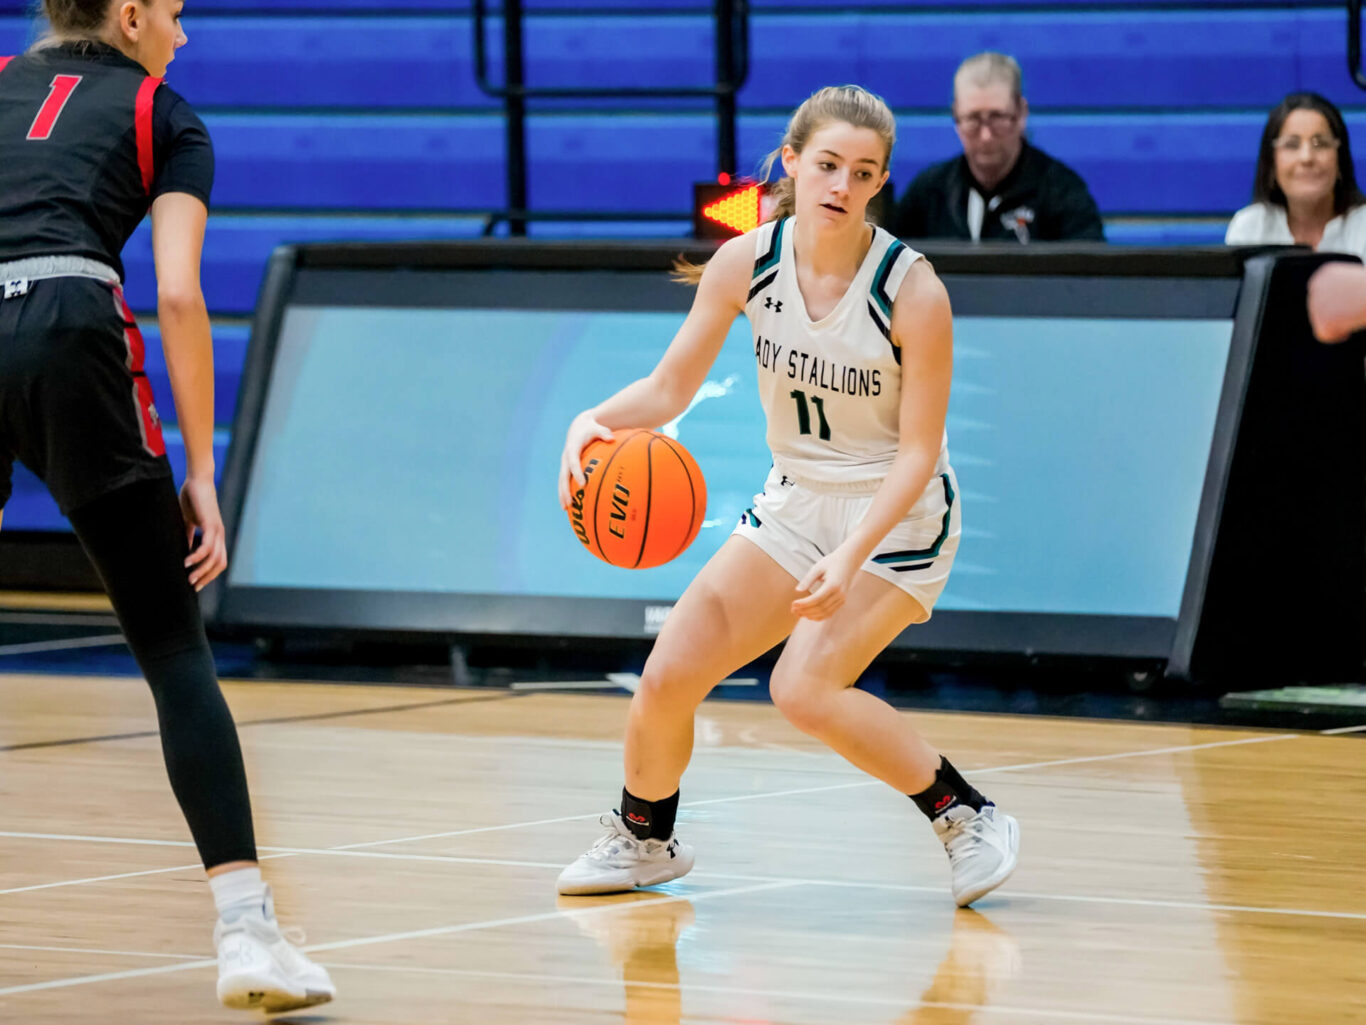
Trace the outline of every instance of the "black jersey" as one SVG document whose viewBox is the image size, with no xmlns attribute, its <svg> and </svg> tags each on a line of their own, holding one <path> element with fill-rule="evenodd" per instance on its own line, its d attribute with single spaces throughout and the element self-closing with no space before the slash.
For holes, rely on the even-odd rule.
<svg viewBox="0 0 1366 1025">
<path fill-rule="evenodd" d="M 157 196 L 182 191 L 209 203 L 215 162 L 207 130 L 187 102 L 132 60 L 106 44 L 88 41 L 43 48 L 15 58 L 0 57 L 0 262 L 45 255 L 77 255 L 101 261 L 124 275 L 119 254 Z"/>
</svg>

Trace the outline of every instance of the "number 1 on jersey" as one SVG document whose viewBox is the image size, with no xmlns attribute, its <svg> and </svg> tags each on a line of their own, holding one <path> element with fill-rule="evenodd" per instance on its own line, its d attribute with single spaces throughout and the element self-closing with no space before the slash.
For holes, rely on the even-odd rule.
<svg viewBox="0 0 1366 1025">
<path fill-rule="evenodd" d="M 792 390 L 790 396 L 796 401 L 799 433 L 803 435 L 811 435 L 811 425 L 808 407 L 808 397 L 802 390 Z M 815 407 L 819 423 L 819 439 L 828 442 L 831 438 L 831 431 L 825 416 L 823 407 L 824 403 L 821 397 L 813 395 L 809 397 L 810 404 Z"/>
<path fill-rule="evenodd" d="M 49 139 L 57 120 L 74 90 L 83 78 L 78 75 L 56 75 L 52 81 L 49 94 L 34 120 L 26 139 L 40 141 Z"/>
</svg>

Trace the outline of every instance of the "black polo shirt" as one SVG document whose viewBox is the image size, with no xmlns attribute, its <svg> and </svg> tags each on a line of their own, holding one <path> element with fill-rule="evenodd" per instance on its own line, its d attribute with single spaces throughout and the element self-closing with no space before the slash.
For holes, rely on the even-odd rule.
<svg viewBox="0 0 1366 1025">
<path fill-rule="evenodd" d="M 902 238 L 972 239 L 969 217 L 970 194 L 975 190 L 981 198 L 983 213 L 980 241 L 1010 241 L 1105 240 L 1099 211 L 1083 180 L 1072 169 L 1025 141 L 1015 166 L 993 191 L 984 190 L 972 176 L 965 157 L 961 156 L 933 165 L 921 172 L 912 182 L 897 205 L 887 230 Z"/>
</svg>

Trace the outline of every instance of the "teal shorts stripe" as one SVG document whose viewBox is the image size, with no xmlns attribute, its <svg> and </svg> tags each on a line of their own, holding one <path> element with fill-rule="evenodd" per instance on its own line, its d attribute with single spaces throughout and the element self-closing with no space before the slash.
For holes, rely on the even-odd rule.
<svg viewBox="0 0 1366 1025">
<path fill-rule="evenodd" d="M 939 475 L 945 490 L 946 507 L 938 536 L 929 548 L 885 553 L 875 556 L 871 561 L 899 571 L 922 568 L 924 566 L 901 566 L 900 564 L 932 560 L 938 556 L 949 535 L 953 501 L 956 497 L 949 479 L 949 474 Z"/>
</svg>

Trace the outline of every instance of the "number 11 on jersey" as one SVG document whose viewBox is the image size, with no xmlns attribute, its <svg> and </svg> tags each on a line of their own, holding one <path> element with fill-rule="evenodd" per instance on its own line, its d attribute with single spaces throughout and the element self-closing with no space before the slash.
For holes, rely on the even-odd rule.
<svg viewBox="0 0 1366 1025">
<path fill-rule="evenodd" d="M 799 433 L 803 435 L 811 435 L 811 422 L 808 407 L 808 396 L 803 391 L 794 389 L 789 395 L 796 401 Z M 809 396 L 810 405 L 815 408 L 819 422 L 819 440 L 827 441 L 831 439 L 831 431 L 824 413 L 824 401 L 820 396 Z"/>
<path fill-rule="evenodd" d="M 33 141 L 41 141 L 49 139 L 57 120 L 82 77 L 78 75 L 58 75 L 53 78 L 48 96 L 35 118 L 26 138 Z"/>
</svg>

